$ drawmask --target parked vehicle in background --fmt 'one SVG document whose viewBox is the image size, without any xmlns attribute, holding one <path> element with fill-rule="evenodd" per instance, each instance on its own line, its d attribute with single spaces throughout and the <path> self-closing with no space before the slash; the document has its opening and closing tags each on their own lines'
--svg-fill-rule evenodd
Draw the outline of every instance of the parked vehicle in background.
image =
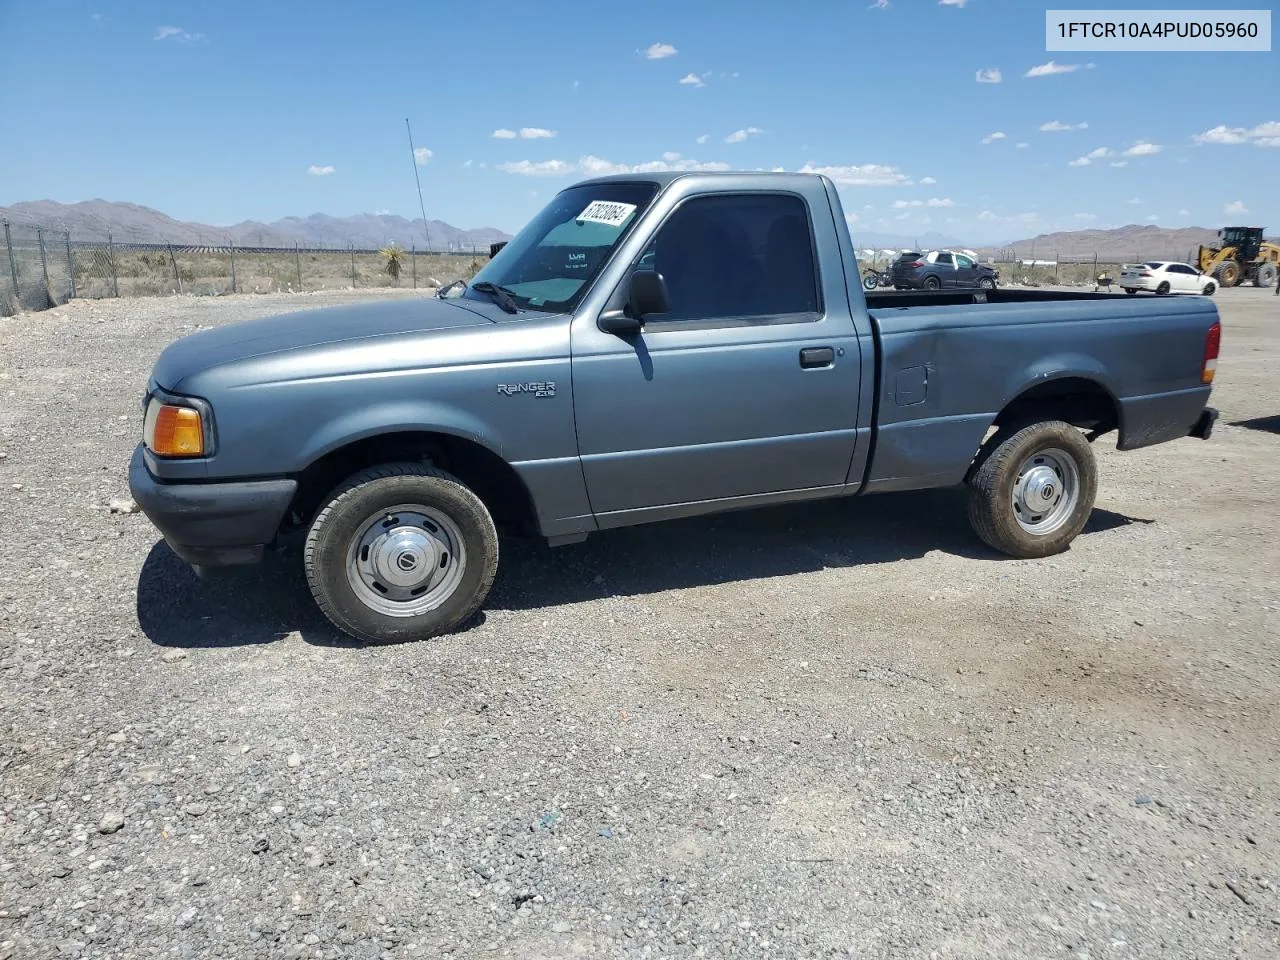
<svg viewBox="0 0 1280 960">
<path fill-rule="evenodd" d="M 1065 550 L 1090 519 L 1099 479 L 1091 441 L 1114 431 L 1123 452 L 1211 432 L 1217 412 L 1209 406 L 1221 331 L 1215 304 L 1200 298 L 1155 302 L 1089 292 L 1025 291 L 864 292 L 837 186 L 827 177 L 797 174 L 668 173 L 603 177 L 565 188 L 469 282 L 433 299 L 403 298 L 298 312 L 200 331 L 168 345 L 153 367 L 139 414 L 142 434 L 128 470 L 134 498 L 179 556 L 198 569 L 257 562 L 280 534 L 295 530 L 306 539 L 300 562 L 317 604 L 339 629 L 370 642 L 418 640 L 457 630 L 483 604 L 499 567 L 499 529 L 568 544 L 608 529 L 771 504 L 952 486 L 968 487 L 968 518 L 979 539 L 1013 558 L 1042 558 Z"/>
<path fill-rule="evenodd" d="M 897 290 L 920 289 L 929 290 L 952 289 L 978 289 L 995 290 L 999 275 L 998 271 L 963 253 L 946 251 L 932 251 L 927 254 L 915 252 L 903 254 L 893 264 L 890 271 L 892 284 Z"/>
<path fill-rule="evenodd" d="M 1213 277 L 1196 269 L 1188 263 L 1163 261 L 1150 261 L 1139 264 L 1125 264 L 1118 283 L 1130 296 L 1141 290 L 1152 292 L 1161 296 L 1180 293 L 1188 293 L 1212 296 L 1218 286 L 1218 281 Z"/>
<path fill-rule="evenodd" d="M 889 270 L 870 267 L 865 270 L 863 274 L 863 285 L 865 289 L 872 290 L 882 286 L 887 287 L 892 285 L 892 278 Z"/>
<path fill-rule="evenodd" d="M 1198 266 L 1200 271 L 1214 277 L 1223 287 L 1230 287 L 1249 280 L 1259 287 L 1269 287 L 1276 284 L 1280 265 L 1280 244 L 1265 239 L 1263 227 L 1233 226 L 1218 231 L 1219 246 L 1215 247 L 1201 245 L 1198 250 Z"/>
</svg>

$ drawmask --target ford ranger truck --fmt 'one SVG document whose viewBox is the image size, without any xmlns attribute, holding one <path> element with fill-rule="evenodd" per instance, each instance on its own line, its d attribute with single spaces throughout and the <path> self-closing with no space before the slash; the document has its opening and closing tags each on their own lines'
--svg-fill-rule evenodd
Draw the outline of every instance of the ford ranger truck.
<svg viewBox="0 0 1280 960">
<path fill-rule="evenodd" d="M 1221 337 L 1216 307 L 1206 298 L 1141 299 L 1103 293 L 993 290 L 864 293 L 839 194 L 831 180 L 814 174 L 702 172 L 599 177 L 564 188 L 471 280 L 426 297 L 312 309 L 200 331 L 167 345 L 154 365 L 143 403 L 143 435 L 129 466 L 131 493 L 175 553 L 198 570 L 259 561 L 266 547 L 291 534 L 304 543 L 300 559 L 315 602 L 337 628 L 368 643 L 418 640 L 456 631 L 482 607 L 499 567 L 499 531 L 544 537 L 554 547 L 628 525 L 790 502 L 964 485 L 975 536 L 1013 558 L 1041 558 L 1065 550 L 1090 518 L 1099 479 L 1090 442 L 1113 431 L 1123 452 L 1211 432 L 1218 412 L 1208 406 Z"/>
</svg>

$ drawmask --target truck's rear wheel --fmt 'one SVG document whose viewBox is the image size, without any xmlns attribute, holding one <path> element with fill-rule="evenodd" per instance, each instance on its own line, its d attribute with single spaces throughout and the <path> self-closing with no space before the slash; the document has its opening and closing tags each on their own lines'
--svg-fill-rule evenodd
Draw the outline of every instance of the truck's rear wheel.
<svg viewBox="0 0 1280 960">
<path fill-rule="evenodd" d="M 1090 445 L 1078 429 L 1062 421 L 1044 421 L 998 432 L 984 449 L 978 466 L 970 478 L 969 520 L 978 536 L 991 547 L 1014 557 L 1025 559 L 1048 556 L 1064 551 L 1085 525 L 1093 508 L 1097 484 L 1096 464 Z"/>
<path fill-rule="evenodd" d="M 369 643 L 419 641 L 451 632 L 463 625 L 480 608 L 492 585 L 498 565 L 498 540 L 495 525 L 486 507 L 474 493 L 450 474 L 418 463 L 392 463 L 359 472 L 333 492 L 309 529 L 303 560 L 309 585 L 319 608 L 338 629 Z"/>
</svg>

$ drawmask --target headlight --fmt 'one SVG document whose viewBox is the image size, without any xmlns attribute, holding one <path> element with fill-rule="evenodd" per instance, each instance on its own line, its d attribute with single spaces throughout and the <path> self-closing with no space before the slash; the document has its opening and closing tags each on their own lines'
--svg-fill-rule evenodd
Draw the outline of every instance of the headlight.
<svg viewBox="0 0 1280 960">
<path fill-rule="evenodd" d="M 205 412 L 197 407 L 158 396 L 152 396 L 148 402 L 144 420 L 143 443 L 155 456 L 171 458 L 194 458 L 208 456 L 211 446 L 211 437 L 207 436 Z"/>
</svg>

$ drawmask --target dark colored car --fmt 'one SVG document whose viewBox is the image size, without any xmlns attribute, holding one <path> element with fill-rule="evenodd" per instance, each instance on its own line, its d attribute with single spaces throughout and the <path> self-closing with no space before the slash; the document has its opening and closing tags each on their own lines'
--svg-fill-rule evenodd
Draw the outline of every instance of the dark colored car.
<svg viewBox="0 0 1280 960">
<path fill-rule="evenodd" d="M 934 251 L 927 254 L 920 252 L 905 253 L 894 262 L 891 268 L 891 280 L 895 289 L 995 289 L 999 275 L 995 269 L 979 263 L 967 255 L 950 251 Z"/>
</svg>

